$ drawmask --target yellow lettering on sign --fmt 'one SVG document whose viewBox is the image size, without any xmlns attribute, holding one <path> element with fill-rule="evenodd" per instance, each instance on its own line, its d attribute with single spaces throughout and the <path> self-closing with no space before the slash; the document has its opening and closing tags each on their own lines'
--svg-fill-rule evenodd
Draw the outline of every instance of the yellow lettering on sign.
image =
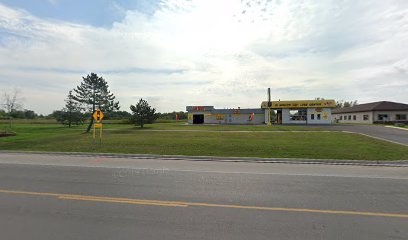
<svg viewBox="0 0 408 240">
<path fill-rule="evenodd" d="M 285 108 L 312 108 L 316 107 L 321 108 L 332 108 L 336 107 L 336 103 L 335 100 L 300 100 L 298 101 L 272 101 L 272 107 L 270 107 L 274 109 Z M 264 101 L 261 105 L 262 108 L 268 108 L 268 102 Z"/>
<path fill-rule="evenodd" d="M 224 115 L 220 114 L 217 114 L 216 116 L 216 120 L 224 120 Z"/>
</svg>

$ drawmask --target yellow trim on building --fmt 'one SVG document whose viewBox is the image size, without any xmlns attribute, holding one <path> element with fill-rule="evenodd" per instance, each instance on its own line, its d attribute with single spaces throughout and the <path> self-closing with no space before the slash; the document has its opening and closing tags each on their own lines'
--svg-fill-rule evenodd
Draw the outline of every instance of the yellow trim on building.
<svg viewBox="0 0 408 240">
<path fill-rule="evenodd" d="M 272 107 L 270 108 L 277 109 L 298 108 L 332 108 L 336 107 L 336 104 L 335 100 L 297 100 L 293 101 L 272 101 Z M 268 102 L 264 101 L 261 105 L 262 108 L 268 108 Z"/>
</svg>

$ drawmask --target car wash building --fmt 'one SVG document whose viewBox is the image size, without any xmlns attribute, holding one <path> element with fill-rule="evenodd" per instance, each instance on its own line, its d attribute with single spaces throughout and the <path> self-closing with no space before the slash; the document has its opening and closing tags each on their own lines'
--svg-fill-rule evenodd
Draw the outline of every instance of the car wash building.
<svg viewBox="0 0 408 240">
<path fill-rule="evenodd" d="M 333 100 L 296 100 L 294 101 L 272 101 L 269 108 L 267 101 L 262 102 L 261 108 L 264 110 L 265 122 L 268 122 L 269 111 L 274 111 L 276 115 L 275 121 L 272 123 L 279 124 L 328 124 L 332 123 L 332 115 L 331 113 L 332 109 L 336 107 L 336 102 Z"/>
<path fill-rule="evenodd" d="M 187 106 L 186 109 L 188 113 L 188 124 L 243 124 L 254 125 L 267 124 L 270 118 L 269 113 L 273 111 L 276 114 L 270 114 L 276 116 L 271 121 L 275 124 L 329 124 L 332 122 L 331 109 L 337 105 L 334 100 L 304 100 L 300 101 L 266 101 L 261 103 L 261 108 L 257 108 L 243 109 L 239 108 L 235 109 L 216 109 L 212 106 Z"/>
<path fill-rule="evenodd" d="M 241 124 L 256 125 L 263 124 L 265 120 L 264 112 L 261 108 L 253 109 L 239 109 L 241 108 L 233 109 L 216 109 L 212 106 L 187 106 L 186 109 L 188 113 L 188 123 L 191 124 Z"/>
</svg>

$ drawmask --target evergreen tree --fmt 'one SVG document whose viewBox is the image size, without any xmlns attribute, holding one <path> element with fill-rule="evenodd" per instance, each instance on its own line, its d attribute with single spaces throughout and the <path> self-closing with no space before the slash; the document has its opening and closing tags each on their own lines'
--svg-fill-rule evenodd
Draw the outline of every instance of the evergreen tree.
<svg viewBox="0 0 408 240">
<path fill-rule="evenodd" d="M 83 80 L 80 85 L 74 90 L 75 94 L 72 99 L 85 106 L 85 110 L 91 113 L 90 123 L 87 128 L 87 132 L 89 132 L 92 126 L 93 122 L 92 113 L 98 108 L 103 112 L 108 113 L 119 109 L 119 102 L 115 100 L 115 96 L 108 90 L 109 86 L 105 80 L 101 77 L 94 73 L 92 73 L 86 77 L 83 77 Z"/>
<path fill-rule="evenodd" d="M 68 125 L 70 128 L 73 124 L 77 125 L 82 124 L 84 120 L 84 116 L 81 112 L 81 105 L 77 102 L 74 100 L 74 96 L 70 90 L 66 100 L 65 101 L 66 103 L 65 108 L 58 112 L 56 117 L 57 121 L 63 123 L 61 124 Z"/>
<path fill-rule="evenodd" d="M 151 107 L 146 100 L 140 99 L 138 103 L 135 105 L 131 105 L 130 107 L 130 111 L 131 109 L 133 115 L 131 119 L 131 122 L 135 123 L 136 125 L 140 125 L 142 129 L 144 127 L 144 123 L 152 123 L 157 119 L 158 115 L 156 112 L 156 109 Z"/>
</svg>

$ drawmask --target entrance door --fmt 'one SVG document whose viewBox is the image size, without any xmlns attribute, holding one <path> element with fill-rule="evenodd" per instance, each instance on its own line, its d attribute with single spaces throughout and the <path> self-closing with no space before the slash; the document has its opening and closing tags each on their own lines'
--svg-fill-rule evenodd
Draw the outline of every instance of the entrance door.
<svg viewBox="0 0 408 240">
<path fill-rule="evenodd" d="M 281 110 L 277 110 L 277 113 L 276 118 L 277 124 L 282 124 L 282 110 L 280 109 Z"/>
<path fill-rule="evenodd" d="M 194 114 L 193 117 L 193 124 L 203 124 L 204 122 L 204 115 L 202 114 Z"/>
</svg>

